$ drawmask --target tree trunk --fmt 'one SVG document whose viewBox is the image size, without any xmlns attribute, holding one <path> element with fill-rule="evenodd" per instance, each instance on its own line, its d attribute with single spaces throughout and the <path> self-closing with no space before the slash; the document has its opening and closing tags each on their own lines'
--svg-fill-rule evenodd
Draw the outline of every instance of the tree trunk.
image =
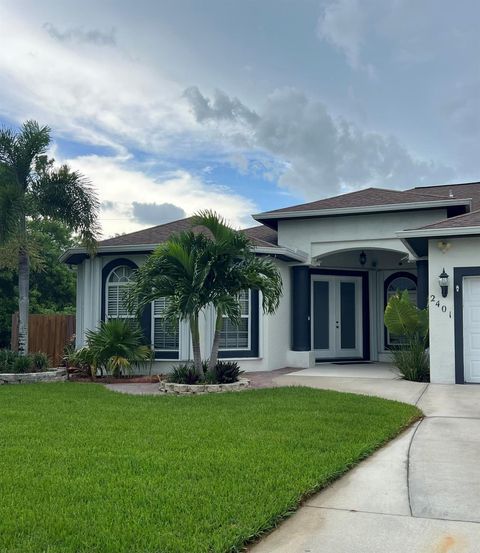
<svg viewBox="0 0 480 553">
<path fill-rule="evenodd" d="M 218 354 L 220 342 L 221 331 L 223 327 L 223 315 L 221 311 L 217 310 L 215 329 L 214 336 L 209 363 L 209 370 L 212 371 L 214 370 L 217 364 L 218 360 Z"/>
<path fill-rule="evenodd" d="M 26 245 L 22 245 L 19 253 L 18 274 L 19 311 L 18 345 L 18 350 L 21 355 L 28 355 L 28 334 L 29 312 L 29 278 L 30 274 L 29 259 L 28 253 L 26 249 Z"/>
<path fill-rule="evenodd" d="M 202 376 L 203 374 L 201 354 L 198 316 L 195 315 L 190 318 L 190 325 L 192 340 L 192 344 L 194 364 L 195 369 L 198 374 Z"/>
</svg>

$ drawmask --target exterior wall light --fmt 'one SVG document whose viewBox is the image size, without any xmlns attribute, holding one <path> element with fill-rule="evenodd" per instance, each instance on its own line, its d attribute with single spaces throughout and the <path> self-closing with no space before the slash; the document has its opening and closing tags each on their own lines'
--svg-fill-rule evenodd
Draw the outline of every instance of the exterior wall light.
<svg viewBox="0 0 480 553">
<path fill-rule="evenodd" d="M 446 273 L 444 267 L 442 272 L 439 276 L 439 283 L 442 293 L 442 297 L 447 297 L 448 293 L 449 279 L 449 275 Z"/>
<path fill-rule="evenodd" d="M 361 266 L 363 266 L 365 265 L 367 260 L 367 256 L 365 252 L 366 251 L 362 251 L 359 256 L 359 261 Z"/>
</svg>

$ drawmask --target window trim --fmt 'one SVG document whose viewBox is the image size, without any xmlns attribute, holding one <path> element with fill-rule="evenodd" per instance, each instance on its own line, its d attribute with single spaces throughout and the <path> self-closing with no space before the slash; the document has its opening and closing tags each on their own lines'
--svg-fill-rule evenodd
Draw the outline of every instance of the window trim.
<svg viewBox="0 0 480 553">
<path fill-rule="evenodd" d="M 102 322 L 106 321 L 106 300 L 107 284 L 108 278 L 113 271 L 115 269 L 121 266 L 128 266 L 134 270 L 138 269 L 138 264 L 127 258 L 118 258 L 109 262 L 103 267 L 102 272 L 101 306 L 101 320 Z M 145 307 L 140 317 L 139 323 L 146 340 L 148 344 L 150 344 L 151 336 L 151 304 Z"/>
<path fill-rule="evenodd" d="M 251 289 L 250 292 L 249 329 L 249 345 L 248 349 L 219 349 L 218 355 L 219 359 L 255 358 L 259 357 L 259 291 Z"/>
<path fill-rule="evenodd" d="M 388 302 L 388 289 L 391 283 L 398 278 L 406 278 L 414 282 L 417 290 L 418 290 L 418 280 L 416 275 L 412 273 L 405 271 L 397 271 L 388 276 L 384 281 L 384 295 L 383 316 Z M 384 350 L 388 351 L 393 347 L 388 342 L 388 330 L 383 322 L 384 330 Z"/>
</svg>

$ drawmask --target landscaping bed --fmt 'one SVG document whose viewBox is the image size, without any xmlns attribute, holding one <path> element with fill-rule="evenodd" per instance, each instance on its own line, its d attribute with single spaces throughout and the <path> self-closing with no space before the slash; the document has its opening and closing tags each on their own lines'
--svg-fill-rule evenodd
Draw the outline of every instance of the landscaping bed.
<svg viewBox="0 0 480 553">
<path fill-rule="evenodd" d="M 30 373 L 0 373 L 0 385 L 9 384 L 33 383 L 46 382 L 50 382 L 65 381 L 67 378 L 67 373 L 65 368 L 57 368 Z"/>
<path fill-rule="evenodd" d="M 237 394 L 208 394 L 181 398 L 166 396 L 135 396 L 113 393 L 101 386 L 67 382 L 41 386 L 0 386 L 0 553 L 28 553 L 223 553 L 237 551 L 291 513 L 307 496 L 330 483 L 421 415 L 416 407 L 382 399 L 300 387 L 250 390 Z"/>
</svg>

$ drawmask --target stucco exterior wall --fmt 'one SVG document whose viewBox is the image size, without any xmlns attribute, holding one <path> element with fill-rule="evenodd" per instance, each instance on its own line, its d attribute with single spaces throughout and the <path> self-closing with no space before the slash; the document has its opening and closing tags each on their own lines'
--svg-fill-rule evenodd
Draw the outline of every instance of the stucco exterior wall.
<svg viewBox="0 0 480 553">
<path fill-rule="evenodd" d="M 287 351 L 290 345 L 290 273 L 288 265 L 283 261 L 273 260 L 281 274 L 283 282 L 283 293 L 279 307 L 274 315 L 263 315 L 260 298 L 259 329 L 259 356 L 255 358 L 236 358 L 243 371 L 262 371 L 271 370 L 285 366 Z M 87 259 L 77 267 L 77 280 L 76 343 L 77 347 L 85 346 L 85 334 L 87 330 L 98 328 L 101 319 L 102 301 L 101 293 L 102 287 L 102 270 L 110 262 L 119 258 L 131 260 L 139 267 L 145 262 L 146 255 L 123 255 L 119 256 L 98 256 L 93 259 Z M 207 309 L 199 321 L 201 340 L 202 357 L 207 359 L 213 338 L 214 326 L 214 314 L 213 309 Z M 192 358 L 190 335 L 187 323 L 181 323 L 180 360 L 188 360 Z M 153 373 L 167 373 L 177 361 L 168 360 L 162 361 L 156 360 L 153 365 Z"/>
<path fill-rule="evenodd" d="M 439 239 L 429 240 L 429 308 L 430 330 L 430 351 L 431 381 L 435 383 L 455 383 L 455 365 L 454 298 L 455 293 L 453 280 L 454 268 L 480 266 L 480 250 L 478 238 L 454 238 L 446 240 L 451 246 L 444 254 L 438 247 Z M 443 299 L 437 278 L 444 268 L 450 278 L 450 284 L 447 297 Z"/>
<path fill-rule="evenodd" d="M 434 210 L 422 210 L 403 212 L 379 213 L 360 215 L 287 220 L 278 222 L 278 243 L 284 246 L 305 251 L 312 258 L 333 252 L 357 248 L 386 249 L 408 253 L 407 249 L 396 236 L 396 231 L 423 226 L 444 219 L 446 215 L 446 209 L 436 209 Z"/>
</svg>

